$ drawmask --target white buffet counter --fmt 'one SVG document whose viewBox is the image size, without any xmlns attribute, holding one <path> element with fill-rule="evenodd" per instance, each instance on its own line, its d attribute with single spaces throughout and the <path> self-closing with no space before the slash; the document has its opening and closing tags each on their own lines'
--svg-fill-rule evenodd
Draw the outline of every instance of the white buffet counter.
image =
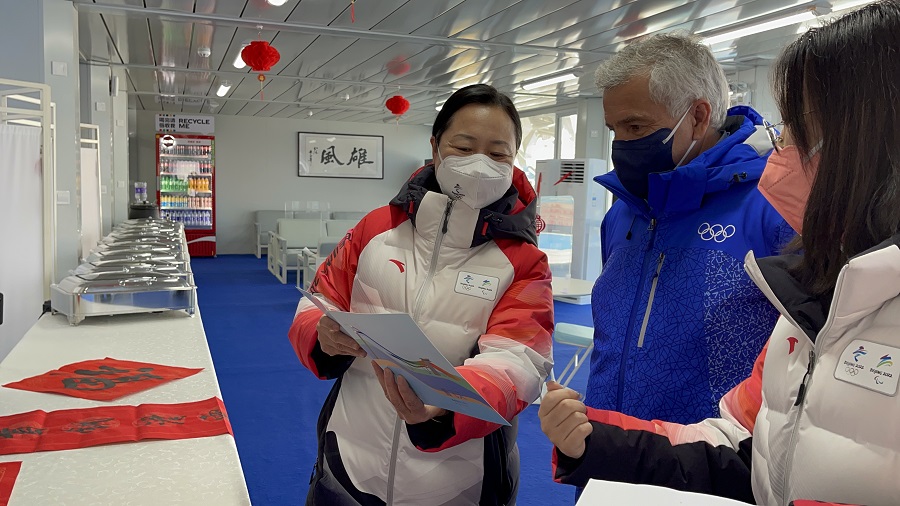
<svg viewBox="0 0 900 506">
<path fill-rule="evenodd" d="M 0 455 L 0 462 L 23 461 L 22 466 L 11 495 L 9 506 L 126 504 L 131 505 L 249 505 L 250 501 L 234 439 L 230 434 L 212 437 L 166 441 L 147 441 L 99 446 L 81 449 L 8 455 Z M 204 369 L 198 374 L 109 402 L 92 401 L 61 395 L 0 388 L 0 416 L 40 409 L 46 411 L 107 405 L 135 405 L 147 403 L 178 403 L 198 401 L 221 396 L 199 313 L 193 319 L 180 310 L 167 313 L 86 318 L 79 326 L 70 326 L 63 315 L 44 315 L 0 364 L 0 385 L 30 377 L 75 362 L 106 357 Z"/>
</svg>

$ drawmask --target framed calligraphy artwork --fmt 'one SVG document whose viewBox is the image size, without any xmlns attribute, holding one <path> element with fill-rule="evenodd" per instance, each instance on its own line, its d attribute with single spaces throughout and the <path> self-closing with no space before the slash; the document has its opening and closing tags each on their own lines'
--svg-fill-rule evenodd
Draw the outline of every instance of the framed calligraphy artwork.
<svg viewBox="0 0 900 506">
<path fill-rule="evenodd" d="M 299 158 L 298 177 L 320 177 L 374 179 L 384 179 L 383 158 L 383 136 L 378 136 L 299 132 Z"/>
</svg>

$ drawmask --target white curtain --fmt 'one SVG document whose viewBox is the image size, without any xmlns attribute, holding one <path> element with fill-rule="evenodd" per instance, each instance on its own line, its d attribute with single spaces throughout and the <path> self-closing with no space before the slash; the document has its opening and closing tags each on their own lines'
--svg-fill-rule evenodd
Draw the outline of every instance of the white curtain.
<svg viewBox="0 0 900 506">
<path fill-rule="evenodd" d="M 40 153 L 41 145 L 41 129 L 36 127 L 0 124 L 0 292 L 4 296 L 3 322 L 0 326 L 0 362 L 40 317 L 43 300 L 43 201 Z"/>
</svg>

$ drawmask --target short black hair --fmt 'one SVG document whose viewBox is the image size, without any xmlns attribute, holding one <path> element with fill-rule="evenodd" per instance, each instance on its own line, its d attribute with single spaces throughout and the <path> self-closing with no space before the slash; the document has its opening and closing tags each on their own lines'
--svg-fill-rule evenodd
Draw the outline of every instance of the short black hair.
<svg viewBox="0 0 900 506">
<path fill-rule="evenodd" d="M 467 86 L 458 90 L 451 95 L 443 105 L 434 122 L 432 130 L 433 137 L 439 142 L 442 134 L 449 128 L 452 117 L 458 110 L 469 104 L 480 104 L 498 107 L 504 110 L 514 124 L 516 141 L 516 149 L 520 148 L 522 137 L 522 128 L 520 116 L 515 106 L 510 98 L 492 86 L 485 84 L 476 84 Z"/>
</svg>

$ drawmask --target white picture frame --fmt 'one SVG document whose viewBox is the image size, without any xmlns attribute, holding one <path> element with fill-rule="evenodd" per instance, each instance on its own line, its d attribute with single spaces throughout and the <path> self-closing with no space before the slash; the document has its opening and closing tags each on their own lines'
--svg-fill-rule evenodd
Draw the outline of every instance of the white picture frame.
<svg viewBox="0 0 900 506">
<path fill-rule="evenodd" d="M 298 132 L 298 177 L 354 178 L 359 179 L 384 179 L 383 154 L 384 136 L 322 133 L 314 132 Z"/>
</svg>

